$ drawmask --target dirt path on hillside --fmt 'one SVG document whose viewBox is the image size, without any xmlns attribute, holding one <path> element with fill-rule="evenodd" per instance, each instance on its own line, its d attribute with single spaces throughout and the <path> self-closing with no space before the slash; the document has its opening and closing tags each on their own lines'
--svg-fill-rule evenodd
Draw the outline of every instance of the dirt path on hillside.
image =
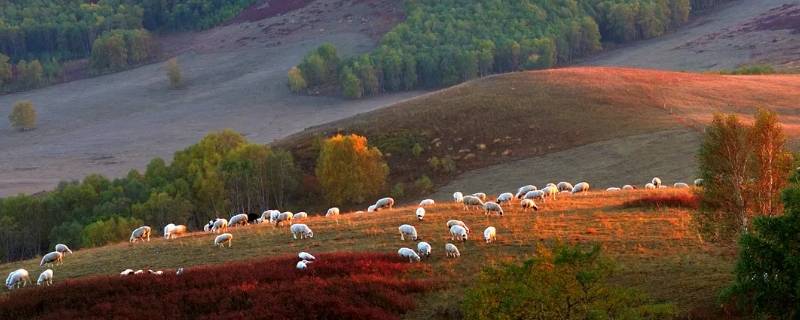
<svg viewBox="0 0 800 320">
<path fill-rule="evenodd" d="M 374 33 L 387 28 L 390 0 L 317 0 L 302 9 L 261 20 L 224 26 L 196 34 L 176 35 L 166 41 L 174 45 L 165 49 L 183 53 L 178 57 L 188 86 L 181 90 L 169 90 L 162 63 L 154 64 L 119 73 L 72 82 L 23 93 L 0 96 L 0 119 L 6 119 L 15 100 L 31 100 L 39 111 L 38 129 L 27 132 L 15 132 L 6 121 L 0 121 L 0 197 L 23 192 L 30 193 L 53 188 L 60 180 L 81 178 L 90 173 L 99 173 L 113 177 L 123 175 L 133 168 L 142 168 L 154 157 L 170 158 L 174 152 L 196 142 L 210 131 L 231 128 L 243 133 L 253 142 L 266 143 L 306 128 L 372 110 L 418 94 L 411 92 L 355 101 L 334 98 L 291 95 L 285 84 L 287 70 L 300 61 L 309 50 L 325 42 L 335 43 L 343 56 L 369 51 L 375 44 Z M 279 31 L 265 27 L 281 23 L 290 29 Z"/>
<path fill-rule="evenodd" d="M 800 4 L 800 0 L 762 0 L 758 1 L 736 0 L 697 18 L 689 24 L 670 34 L 650 40 L 637 42 L 589 59 L 582 64 L 589 65 L 628 66 L 678 70 L 708 70 L 731 69 L 745 63 L 769 63 L 785 68 L 800 69 Z"/>
<path fill-rule="evenodd" d="M 433 196 L 436 199 L 450 200 L 453 192 L 460 191 L 465 193 L 484 192 L 491 194 L 498 194 L 504 192 L 515 192 L 519 186 L 533 184 L 540 187 L 550 182 L 568 181 L 574 183 L 587 180 L 594 189 L 603 189 L 614 186 L 619 187 L 625 184 L 643 185 L 655 176 L 661 177 L 665 183 L 669 184 L 680 181 L 690 183 L 696 175 L 696 164 L 695 155 L 700 141 L 699 132 L 687 129 L 676 129 L 615 139 L 594 143 L 555 153 L 506 163 L 463 174 L 445 186 L 441 187 Z"/>
</svg>

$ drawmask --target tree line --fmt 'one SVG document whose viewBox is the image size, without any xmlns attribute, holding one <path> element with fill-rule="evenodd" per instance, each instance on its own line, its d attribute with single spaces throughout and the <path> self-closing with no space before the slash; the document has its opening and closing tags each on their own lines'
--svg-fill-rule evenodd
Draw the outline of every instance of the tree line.
<svg viewBox="0 0 800 320">
<path fill-rule="evenodd" d="M 475 78 L 497 73 L 547 68 L 570 62 L 602 49 L 602 43 L 621 43 L 659 36 L 687 22 L 693 6 L 710 7 L 722 1 L 700 0 L 562 0 L 555 1 L 533 0 L 491 0 L 469 1 L 447 0 L 406 1 L 406 20 L 384 35 L 377 49 L 365 55 L 343 59 L 337 55 L 335 47 L 327 43 L 308 53 L 299 65 L 288 72 L 289 87 L 296 92 L 335 92 L 350 98 L 359 98 L 387 92 L 448 86 Z"/>
<path fill-rule="evenodd" d="M 260 213 L 267 209 L 280 209 L 284 210 L 322 208 L 328 205 L 346 206 L 371 201 L 384 191 L 388 168 L 380 151 L 368 145 L 366 138 L 357 135 L 335 136 L 320 140 L 316 169 L 303 171 L 296 163 L 292 152 L 263 145 L 250 143 L 240 134 L 226 130 L 209 134 L 196 144 L 175 153 L 170 164 L 159 158 L 152 160 L 143 171 L 132 170 L 124 177 L 109 179 L 100 175 L 90 175 L 79 181 L 62 182 L 52 191 L 34 195 L 20 195 L 0 199 L 0 260 L 15 260 L 47 252 L 55 243 L 64 243 L 76 248 L 96 246 L 127 239 L 133 229 L 144 224 L 152 226 L 159 234 L 161 227 L 169 223 L 184 224 L 195 230 L 201 229 L 208 220 L 215 217 L 227 218 L 233 213 Z"/>
</svg>

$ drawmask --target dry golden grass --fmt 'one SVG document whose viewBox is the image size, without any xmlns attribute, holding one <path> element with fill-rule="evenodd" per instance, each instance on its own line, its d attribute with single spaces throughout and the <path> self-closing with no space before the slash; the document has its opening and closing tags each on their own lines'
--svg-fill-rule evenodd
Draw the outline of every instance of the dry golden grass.
<svg viewBox="0 0 800 320">
<path fill-rule="evenodd" d="M 97 274 L 115 274 L 127 268 L 168 269 L 308 251 L 323 260 L 326 252 L 347 251 L 395 252 L 404 246 L 416 249 L 415 241 L 399 239 L 397 227 L 405 223 L 415 225 L 421 238 L 433 245 L 433 255 L 423 262 L 432 266 L 432 277 L 452 281 L 453 286 L 422 299 L 419 307 L 409 318 L 443 317 L 455 311 L 461 293 L 460 286 L 469 285 L 483 267 L 532 257 L 536 244 L 543 242 L 551 246 L 556 241 L 579 244 L 600 243 L 607 254 L 618 261 L 620 269 L 613 279 L 616 283 L 644 290 L 658 300 L 675 302 L 683 311 L 715 308 L 714 300 L 719 289 L 729 282 L 734 256 L 732 249 L 704 243 L 692 229 L 691 212 L 685 209 L 622 208 L 624 202 L 656 193 L 690 192 L 685 190 L 659 190 L 613 193 L 597 192 L 580 195 L 559 195 L 557 200 L 544 202 L 540 211 L 534 213 L 518 211 L 516 201 L 504 216 L 486 216 L 477 211 L 463 211 L 458 204 L 440 203 L 428 209 L 424 222 L 417 222 L 414 215 L 415 207 L 402 207 L 377 213 L 343 214 L 339 218 L 311 217 L 303 221 L 315 231 L 314 239 L 293 240 L 287 226 L 275 228 L 267 224 L 231 229 L 234 236 L 233 247 L 221 249 L 212 246 L 214 235 L 196 232 L 175 240 L 153 239 L 148 243 L 121 243 L 93 249 L 80 250 L 66 257 L 64 265 L 55 268 L 55 281 Z M 445 223 L 450 219 L 464 220 L 472 231 L 469 241 L 457 244 L 462 254 L 461 259 L 446 259 L 443 248 L 450 239 Z M 7 272 L 21 266 L 38 274 L 38 259 L 2 264 L 0 271 Z M 497 227 L 497 243 L 484 244 L 482 231 L 489 225 Z"/>
</svg>

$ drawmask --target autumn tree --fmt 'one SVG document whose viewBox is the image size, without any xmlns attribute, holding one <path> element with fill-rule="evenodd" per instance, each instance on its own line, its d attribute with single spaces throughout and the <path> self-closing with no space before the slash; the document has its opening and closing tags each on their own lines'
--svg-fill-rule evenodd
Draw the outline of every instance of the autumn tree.
<svg viewBox="0 0 800 320">
<path fill-rule="evenodd" d="M 38 86 L 42 83 L 43 73 L 43 67 L 41 63 L 37 60 L 33 60 L 29 62 L 22 60 L 17 65 L 17 71 L 18 73 L 17 80 L 22 87 L 27 88 L 34 88 Z"/>
<path fill-rule="evenodd" d="M 366 138 L 355 134 L 343 135 L 338 134 L 323 141 L 317 162 L 316 175 L 325 198 L 330 205 L 338 205 L 362 203 L 371 197 L 375 197 L 383 190 L 389 169 L 382 157 L 381 151 L 374 147 L 369 147 Z"/>
<path fill-rule="evenodd" d="M 32 129 L 36 127 L 37 113 L 31 101 L 18 101 L 14 106 L 12 111 L 9 115 L 9 120 L 11 125 L 18 130 L 23 131 Z"/>
<path fill-rule="evenodd" d="M 292 92 L 298 93 L 307 88 L 307 84 L 305 80 L 301 71 L 296 67 L 292 67 L 288 72 L 288 84 Z"/>
<path fill-rule="evenodd" d="M 183 86 L 183 81 L 181 69 L 178 63 L 177 58 L 172 58 L 167 61 L 165 66 L 168 79 L 170 83 L 170 88 L 177 89 Z"/>
<path fill-rule="evenodd" d="M 711 124 L 705 131 L 705 136 L 699 154 L 700 174 L 704 181 L 701 206 L 698 218 L 702 231 L 712 239 L 729 239 L 739 233 L 747 231 L 753 216 L 771 216 L 780 212 L 779 193 L 786 184 L 792 160 L 791 154 L 786 151 L 784 137 L 776 116 L 773 112 L 761 109 L 757 111 L 754 127 L 744 124 L 734 115 L 716 114 Z"/>
</svg>

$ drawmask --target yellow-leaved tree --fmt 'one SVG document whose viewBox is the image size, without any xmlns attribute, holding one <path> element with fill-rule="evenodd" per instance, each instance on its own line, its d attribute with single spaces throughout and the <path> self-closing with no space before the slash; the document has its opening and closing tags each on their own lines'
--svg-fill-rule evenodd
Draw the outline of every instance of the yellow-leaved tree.
<svg viewBox="0 0 800 320">
<path fill-rule="evenodd" d="M 376 196 L 384 189 L 389 170 L 388 166 L 383 159 L 382 153 L 377 148 L 369 146 L 366 138 L 357 134 L 345 135 L 338 134 L 327 139 L 322 142 L 316 168 L 316 175 L 325 198 L 330 205 L 340 205 L 362 203 L 368 199 Z"/>
</svg>

